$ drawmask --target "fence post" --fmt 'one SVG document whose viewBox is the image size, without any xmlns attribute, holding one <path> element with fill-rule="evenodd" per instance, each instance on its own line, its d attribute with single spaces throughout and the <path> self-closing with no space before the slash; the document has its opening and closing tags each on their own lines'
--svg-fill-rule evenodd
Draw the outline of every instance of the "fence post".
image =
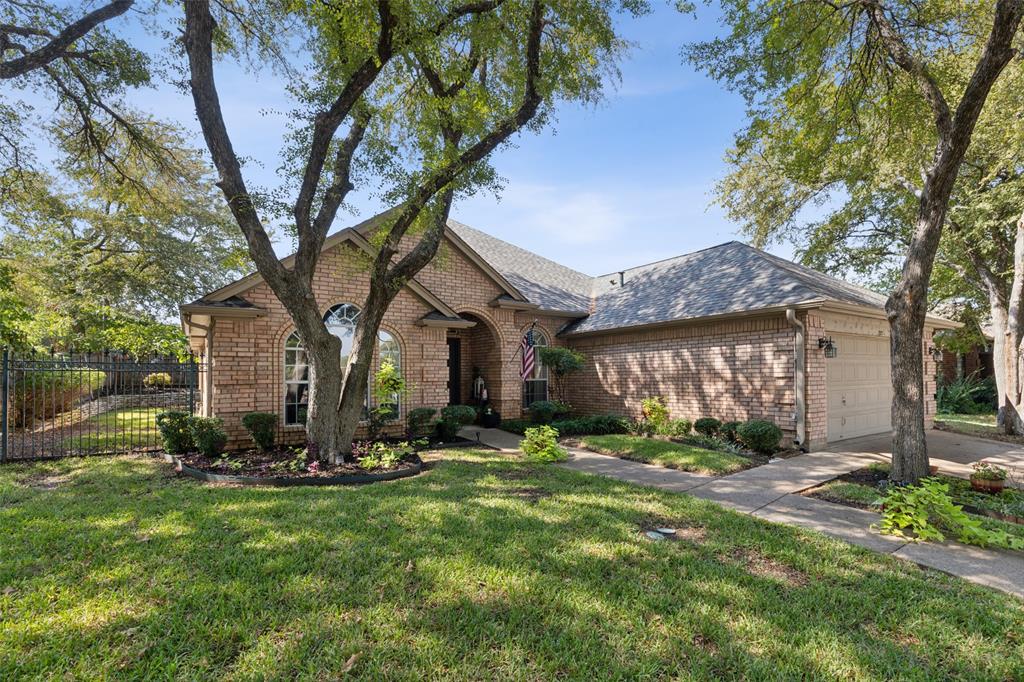
<svg viewBox="0 0 1024 682">
<path fill-rule="evenodd" d="M 8 453 L 8 420 L 9 390 L 9 373 L 10 349 L 4 346 L 2 354 L 2 367 L 0 367 L 0 400 L 0 462 L 6 462 Z"/>
</svg>

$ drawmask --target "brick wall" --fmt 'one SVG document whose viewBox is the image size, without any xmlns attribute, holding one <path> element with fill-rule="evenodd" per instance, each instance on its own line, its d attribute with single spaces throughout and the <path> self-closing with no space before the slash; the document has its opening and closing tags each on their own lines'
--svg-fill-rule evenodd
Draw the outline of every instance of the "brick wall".
<svg viewBox="0 0 1024 682">
<path fill-rule="evenodd" d="M 680 326 L 666 329 L 585 337 L 570 340 L 570 345 L 588 356 L 585 369 L 570 378 L 572 406 L 585 413 L 608 413 L 639 416 L 641 398 L 652 396 L 663 396 L 674 418 L 696 419 L 707 416 L 728 420 L 768 419 L 778 424 L 790 440 L 795 434 L 793 331 L 782 314 L 709 324 Z"/>
</svg>

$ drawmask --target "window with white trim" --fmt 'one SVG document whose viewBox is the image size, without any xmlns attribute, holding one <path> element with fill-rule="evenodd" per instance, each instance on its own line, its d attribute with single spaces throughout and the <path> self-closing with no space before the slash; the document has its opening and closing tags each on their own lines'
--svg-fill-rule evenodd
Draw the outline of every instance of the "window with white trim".
<svg viewBox="0 0 1024 682">
<path fill-rule="evenodd" d="M 533 334 L 535 353 L 534 367 L 531 374 L 523 380 L 523 408 L 529 407 L 532 403 L 548 399 L 548 369 L 543 365 L 537 347 L 548 346 L 548 340 L 543 333 L 534 329 Z"/>
<path fill-rule="evenodd" d="M 286 339 L 284 359 L 285 391 L 285 412 L 284 417 L 286 425 L 302 425 L 306 422 L 308 406 L 309 378 L 309 366 L 307 353 L 296 331 Z M 328 310 L 323 319 L 329 331 L 341 340 L 341 368 L 345 368 L 352 350 L 355 329 L 360 310 L 354 304 L 339 304 Z M 381 330 L 378 334 L 378 345 L 380 361 L 390 360 L 396 368 L 401 369 L 401 350 L 397 339 L 388 332 Z M 370 403 L 370 386 L 368 386 L 362 417 L 366 418 Z M 394 401 L 396 412 L 400 409 L 400 397 L 396 395 Z M 372 386 L 372 371 L 370 381 Z"/>
</svg>

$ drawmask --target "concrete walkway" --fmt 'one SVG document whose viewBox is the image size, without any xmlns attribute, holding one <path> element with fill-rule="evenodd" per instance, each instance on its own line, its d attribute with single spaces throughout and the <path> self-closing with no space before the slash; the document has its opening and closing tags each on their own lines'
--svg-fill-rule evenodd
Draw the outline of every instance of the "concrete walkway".
<svg viewBox="0 0 1024 682">
<path fill-rule="evenodd" d="M 979 548 L 953 543 L 909 543 L 898 537 L 883 535 L 870 528 L 880 520 L 880 514 L 802 496 L 797 493 L 877 461 L 887 461 L 886 453 L 864 446 L 843 450 L 812 453 L 781 460 L 723 477 L 714 477 L 679 471 L 603 455 L 579 448 L 568 448 L 570 459 L 560 465 L 565 468 L 674 492 L 683 492 L 765 520 L 807 528 L 880 553 L 888 554 L 1024 598 L 1024 557 L 1021 553 Z M 470 426 L 463 429 L 459 435 L 504 452 L 517 452 L 522 437 L 504 431 Z"/>
</svg>

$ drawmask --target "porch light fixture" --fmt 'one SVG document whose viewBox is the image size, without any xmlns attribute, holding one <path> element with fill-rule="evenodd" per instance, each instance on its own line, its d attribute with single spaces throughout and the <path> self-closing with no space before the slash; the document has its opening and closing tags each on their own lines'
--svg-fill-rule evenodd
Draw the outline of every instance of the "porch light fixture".
<svg viewBox="0 0 1024 682">
<path fill-rule="evenodd" d="M 824 356 L 827 358 L 835 358 L 838 354 L 838 349 L 831 337 L 820 337 L 818 340 L 818 345 L 819 349 L 824 349 Z"/>
<path fill-rule="evenodd" d="M 940 362 L 942 358 L 943 351 L 935 346 L 930 346 L 928 349 L 929 354 L 931 355 L 936 362 Z"/>
</svg>

